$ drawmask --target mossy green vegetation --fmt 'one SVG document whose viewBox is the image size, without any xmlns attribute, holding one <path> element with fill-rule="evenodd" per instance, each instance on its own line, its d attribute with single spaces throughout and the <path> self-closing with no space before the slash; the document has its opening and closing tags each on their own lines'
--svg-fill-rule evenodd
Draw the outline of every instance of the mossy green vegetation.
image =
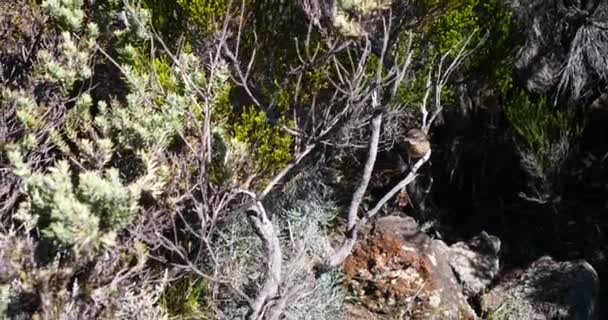
<svg viewBox="0 0 608 320">
<path fill-rule="evenodd" d="M 425 26 L 427 36 L 433 39 L 437 46 L 437 50 L 439 54 L 444 54 L 465 40 L 470 33 L 480 28 L 480 21 L 477 11 L 479 4 L 479 0 L 467 0 L 465 1 L 447 1 L 447 3 L 436 1 L 427 1 L 426 5 L 430 12 L 436 11 L 440 13 Z"/>
<path fill-rule="evenodd" d="M 208 34 L 220 28 L 229 9 L 228 6 L 232 3 L 233 6 L 240 6 L 240 2 L 223 0 L 143 0 L 142 4 L 144 8 L 151 10 L 152 14 L 155 18 L 153 22 L 154 28 L 166 35 L 178 36 L 182 33 L 186 33 L 188 25 L 197 27 L 200 30 Z"/>
<path fill-rule="evenodd" d="M 167 286 L 161 295 L 160 300 L 161 307 L 169 319 L 204 319 L 208 317 L 205 308 L 204 298 L 206 287 L 206 283 L 203 279 L 192 276 L 185 276 L 173 282 Z"/>
<path fill-rule="evenodd" d="M 233 128 L 234 132 L 234 136 L 237 140 L 249 144 L 253 154 L 253 159 L 258 170 L 267 171 L 273 171 L 282 167 L 291 157 L 292 151 L 292 138 L 290 134 L 281 130 L 281 125 L 289 125 L 289 122 L 284 118 L 279 118 L 276 125 L 269 124 L 265 113 L 258 110 L 252 106 L 245 108 L 236 121 Z"/>
<path fill-rule="evenodd" d="M 181 8 L 190 21 L 192 23 L 208 33 L 221 27 L 225 16 L 228 11 L 228 7 L 231 2 L 234 5 L 240 5 L 240 2 L 232 2 L 225 0 L 176 0 L 176 2 Z"/>
<path fill-rule="evenodd" d="M 475 46 L 475 50 L 459 69 L 460 74 L 474 73 L 479 74 L 490 87 L 497 87 L 499 95 L 506 96 L 513 85 L 512 73 L 513 67 L 513 49 L 517 39 L 517 35 L 512 26 L 511 11 L 503 0 L 480 1 L 476 0 L 458 1 L 439 1 L 427 0 L 421 2 L 422 7 L 428 16 L 424 19 L 419 32 L 406 32 L 400 35 L 395 50 L 402 53 L 407 48 L 408 38 L 412 37 L 414 45 L 413 57 L 418 61 L 422 61 L 422 65 L 414 69 L 415 74 L 407 85 L 400 87 L 396 102 L 402 104 L 409 105 L 414 101 L 421 101 L 427 88 L 427 80 L 429 73 L 433 75 L 433 70 L 438 60 L 445 55 L 447 59 L 445 63 L 449 64 L 449 59 L 455 56 L 469 38 L 469 49 Z M 452 83 L 448 82 L 442 91 L 441 102 L 445 107 L 453 103 L 456 96 Z"/>
</svg>

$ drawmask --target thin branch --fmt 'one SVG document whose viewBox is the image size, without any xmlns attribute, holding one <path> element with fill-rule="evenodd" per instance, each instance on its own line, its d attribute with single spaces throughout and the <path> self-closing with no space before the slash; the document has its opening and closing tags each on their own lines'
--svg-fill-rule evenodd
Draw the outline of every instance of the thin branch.
<svg viewBox="0 0 608 320">
<path fill-rule="evenodd" d="M 431 150 L 429 150 L 426 155 L 417 161 L 412 168 L 409 174 L 402 180 L 398 183 L 388 192 L 384 195 L 372 209 L 367 212 L 362 220 L 362 224 L 366 223 L 371 218 L 396 194 L 416 179 L 417 173 L 421 166 L 427 162 L 430 158 L 431 154 Z"/>
<path fill-rule="evenodd" d="M 355 226 L 358 220 L 357 213 L 362 200 L 370 180 L 377 156 L 377 152 L 380 134 L 380 130 L 382 121 L 382 114 L 380 113 L 372 119 L 371 129 L 372 127 L 372 133 L 370 141 L 369 153 L 363 172 L 360 183 L 354 194 L 349 207 L 347 227 L 350 232 Z"/>
<path fill-rule="evenodd" d="M 335 253 L 328 257 L 321 268 L 325 271 L 333 268 L 341 264 L 348 254 L 350 254 L 356 240 L 356 232 L 359 224 L 357 214 L 359 207 L 368 185 L 376 159 L 382 121 L 382 114 L 378 113 L 373 119 L 371 123 L 372 134 L 371 136 L 368 156 L 360 183 L 354 194 L 349 208 L 347 226 L 347 235 L 342 245 Z"/>
</svg>

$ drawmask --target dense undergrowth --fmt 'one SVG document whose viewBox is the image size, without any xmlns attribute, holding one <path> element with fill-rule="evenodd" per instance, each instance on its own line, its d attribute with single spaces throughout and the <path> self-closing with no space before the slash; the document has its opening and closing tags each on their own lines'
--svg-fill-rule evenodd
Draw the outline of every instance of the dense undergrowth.
<svg viewBox="0 0 608 320">
<path fill-rule="evenodd" d="M 512 212 L 539 222 L 548 211 L 554 221 L 547 236 L 558 238 L 564 230 L 554 226 L 574 220 L 581 235 L 593 227 L 600 231 L 593 239 L 603 239 L 607 225 L 605 214 L 571 215 L 579 204 L 597 211 L 605 180 L 605 129 L 588 119 L 588 106 L 605 91 L 606 77 L 598 71 L 589 77 L 577 78 L 578 65 L 567 65 L 569 81 L 559 82 L 559 71 L 538 90 L 538 77 L 532 78 L 526 49 L 534 46 L 523 10 L 504 0 L 478 1 L 329 1 L 119 0 L 7 0 L 0 4 L 0 300 L 0 317 L 56 319 L 201 319 L 234 319 L 256 314 L 257 301 L 263 297 L 274 275 L 269 265 L 282 269 L 278 295 L 281 313 L 292 319 L 338 319 L 347 294 L 340 284 L 343 276 L 338 269 L 319 274 L 313 289 L 303 285 L 345 233 L 341 231 L 350 198 L 361 173 L 371 134 L 369 127 L 377 113 L 385 115 L 378 149 L 383 155 L 398 154 L 403 134 L 410 128 L 429 126 L 434 150 L 432 167 L 418 179 L 436 178 L 430 192 L 411 214 L 420 219 L 437 220 L 436 227 L 457 240 L 471 228 L 485 228 L 507 238 L 507 259 L 540 255 L 547 247 L 523 249 L 513 232 L 514 222 L 496 225 Z M 572 23 L 564 38 L 543 44 L 570 42 L 570 51 L 560 58 L 580 57 L 571 29 L 589 27 Z M 594 263 L 606 262 L 600 256 L 606 248 L 596 246 L 574 257 L 596 256 Z M 585 195 L 572 193 L 580 183 L 591 187 Z M 421 105 L 438 114 L 429 123 Z M 548 62 L 545 71 L 564 61 Z M 249 196 L 259 205 L 248 208 Z M 373 199 L 365 198 L 366 211 Z"/>
</svg>

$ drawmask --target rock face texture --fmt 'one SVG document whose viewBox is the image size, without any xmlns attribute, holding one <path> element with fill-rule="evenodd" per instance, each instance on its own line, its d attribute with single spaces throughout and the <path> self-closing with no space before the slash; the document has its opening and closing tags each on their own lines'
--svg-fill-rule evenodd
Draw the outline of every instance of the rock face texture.
<svg viewBox="0 0 608 320">
<path fill-rule="evenodd" d="M 532 320 L 559 319 L 588 320 L 599 319 L 598 298 L 600 288 L 599 277 L 590 264 L 582 260 L 563 262 L 557 262 L 546 256 L 532 263 L 529 267 L 519 274 L 508 275 L 487 294 L 482 297 L 483 307 L 488 314 L 493 314 L 497 319 L 514 320 L 528 319 Z"/>
<path fill-rule="evenodd" d="M 499 272 L 499 253 L 501 242 L 497 237 L 490 235 L 483 231 L 477 236 L 467 242 L 459 242 L 450 246 L 450 250 L 449 263 L 463 287 L 464 292 L 466 296 L 471 297 L 478 295 L 483 290 L 490 285 Z"/>
<path fill-rule="evenodd" d="M 389 216 L 378 220 L 370 234 L 358 244 L 353 253 L 345 262 L 346 283 L 364 307 L 372 311 L 385 314 L 392 319 L 477 319 L 475 312 L 469 305 L 460 285 L 451 269 L 450 262 L 451 250 L 444 242 L 432 239 L 424 233 L 419 231 L 417 223 L 410 217 L 401 217 Z"/>
<path fill-rule="evenodd" d="M 458 242 L 450 246 L 441 240 L 433 239 L 420 230 L 415 220 L 410 217 L 389 216 L 378 219 L 373 228 L 364 232 L 359 242 L 344 264 L 346 286 L 356 298 L 356 304 L 346 309 L 346 319 L 475 319 L 486 318 L 510 320 L 573 319 L 598 319 L 599 279 L 594 269 L 585 261 L 557 262 L 548 257 L 541 258 L 525 270 L 518 273 L 507 274 L 503 279 L 497 280 L 500 269 L 499 259 L 500 239 L 484 232 L 465 242 Z M 481 300 L 481 315 L 477 314 L 470 304 L 470 300 Z"/>
</svg>

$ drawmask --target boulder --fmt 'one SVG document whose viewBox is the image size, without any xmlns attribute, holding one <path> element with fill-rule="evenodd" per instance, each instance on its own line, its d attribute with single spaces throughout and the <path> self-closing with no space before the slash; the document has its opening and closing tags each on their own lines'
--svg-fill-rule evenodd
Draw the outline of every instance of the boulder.
<svg viewBox="0 0 608 320">
<path fill-rule="evenodd" d="M 470 305 L 450 265 L 450 258 L 454 253 L 443 241 L 431 239 L 428 235 L 420 231 L 415 220 L 410 217 L 389 216 L 379 219 L 373 228 L 365 235 L 345 262 L 346 284 L 361 304 L 371 311 L 388 315 L 388 318 L 425 319 L 478 319 Z"/>
<path fill-rule="evenodd" d="M 472 297 L 476 296 L 489 286 L 499 272 L 499 253 L 501 242 L 499 238 L 482 231 L 481 233 L 467 242 L 458 242 L 450 246 L 449 263 L 460 282 L 463 287 L 464 293 L 467 297 Z"/>
<path fill-rule="evenodd" d="M 527 269 L 517 272 L 512 272 L 504 277 L 501 282 L 482 297 L 482 307 L 485 313 L 493 318 L 509 320 L 533 320 L 558 319 L 593 320 L 599 318 L 598 302 L 600 286 L 598 275 L 591 265 L 585 261 L 581 260 L 562 262 L 556 262 L 550 257 L 545 256 L 532 263 Z"/>
<path fill-rule="evenodd" d="M 352 254 L 346 260 L 344 266 L 346 284 L 358 301 L 358 305 L 351 305 L 347 308 L 350 319 L 479 319 L 469 302 L 472 298 L 479 303 L 484 318 L 511 320 L 532 320 L 559 319 L 598 320 L 599 278 L 593 267 L 584 261 L 555 262 L 551 257 L 544 257 L 534 262 L 526 269 L 507 273 L 498 280 L 500 239 L 484 232 L 465 242 L 458 242 L 450 246 L 441 240 L 433 239 L 421 231 L 416 221 L 412 217 L 389 216 L 378 219 L 374 225 L 364 231 Z"/>
</svg>

